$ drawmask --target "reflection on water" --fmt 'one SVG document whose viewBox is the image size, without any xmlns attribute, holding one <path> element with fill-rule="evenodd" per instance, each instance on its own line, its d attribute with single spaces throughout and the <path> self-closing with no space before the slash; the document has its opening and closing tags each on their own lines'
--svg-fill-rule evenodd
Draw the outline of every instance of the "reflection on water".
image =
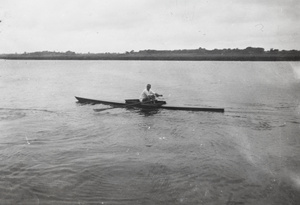
<svg viewBox="0 0 300 205">
<path fill-rule="evenodd" d="M 139 109 L 138 112 L 140 115 L 145 116 L 145 117 L 154 115 L 160 112 L 160 109 L 147 109 L 141 108 L 143 109 Z"/>
<path fill-rule="evenodd" d="M 300 174 L 299 159 L 300 153 L 299 128 L 299 78 L 295 78 L 292 66 L 297 67 L 297 62 L 291 64 L 287 62 L 215 62 L 87 61 L 0 61 L 1 67 L 2 99 L 0 103 L 0 153 L 1 157 L 0 180 L 0 204 L 225 204 L 299 204 L 300 200 L 299 178 Z M 97 112 L 93 110 L 109 108 L 105 105 L 84 105 L 76 103 L 75 95 L 95 99 L 118 101 L 137 98 L 144 87 L 149 82 L 153 85 L 153 89 L 167 97 L 166 102 L 170 105 L 209 107 L 222 107 L 226 110 L 224 114 L 202 112 L 159 110 L 149 110 L 133 108 L 115 108 Z"/>
</svg>

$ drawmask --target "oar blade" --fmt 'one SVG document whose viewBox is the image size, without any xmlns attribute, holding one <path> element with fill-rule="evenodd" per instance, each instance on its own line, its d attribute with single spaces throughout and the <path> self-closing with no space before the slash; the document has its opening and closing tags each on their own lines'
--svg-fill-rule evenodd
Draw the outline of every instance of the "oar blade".
<svg viewBox="0 0 300 205">
<path fill-rule="evenodd" d="M 114 109 L 112 108 L 103 108 L 101 109 L 92 109 L 96 112 L 99 112 L 111 109 Z"/>
</svg>

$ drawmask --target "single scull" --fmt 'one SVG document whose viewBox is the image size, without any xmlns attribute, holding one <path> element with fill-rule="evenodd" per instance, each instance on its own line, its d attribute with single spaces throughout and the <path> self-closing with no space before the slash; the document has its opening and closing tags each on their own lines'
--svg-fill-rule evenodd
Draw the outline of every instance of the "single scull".
<svg viewBox="0 0 300 205">
<path fill-rule="evenodd" d="M 99 100 L 84 98 L 75 96 L 75 97 L 78 101 L 78 103 L 89 104 L 99 104 L 110 105 L 110 106 L 123 108 L 134 107 L 148 109 L 161 109 L 176 110 L 195 111 L 217 112 L 225 112 L 225 108 L 210 108 L 196 107 L 184 106 L 186 107 L 178 106 L 165 106 L 166 102 L 164 101 L 155 101 L 155 103 L 143 103 L 141 102 L 137 99 L 133 99 L 125 100 L 125 103 Z"/>
</svg>

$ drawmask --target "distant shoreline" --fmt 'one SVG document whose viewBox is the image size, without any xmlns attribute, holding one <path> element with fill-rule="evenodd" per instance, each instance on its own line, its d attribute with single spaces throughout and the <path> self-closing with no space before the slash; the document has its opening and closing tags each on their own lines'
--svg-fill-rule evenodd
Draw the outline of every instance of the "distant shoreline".
<svg viewBox="0 0 300 205">
<path fill-rule="evenodd" d="M 0 59 L 9 60 L 106 60 L 119 61 L 134 61 L 132 60 L 141 61 L 300 61 L 300 56 L 291 56 L 287 57 L 283 56 L 231 56 L 201 56 L 197 57 L 189 56 L 177 56 L 175 57 L 171 56 L 159 56 L 155 57 L 149 56 L 137 56 L 139 57 L 132 56 L 102 57 L 84 56 L 68 57 L 64 56 L 48 57 L 37 57 L 31 56 L 33 57 L 11 56 L 0 57 Z"/>
<path fill-rule="evenodd" d="M 17 54 L 1 54 L 0 59 L 13 60 L 136 60 L 159 61 L 300 61 L 300 51 L 295 50 L 287 51 L 280 51 L 277 49 L 273 49 L 266 51 L 262 48 L 256 48 L 248 47 L 245 49 L 221 49 L 208 50 L 201 48 L 197 49 L 185 50 L 151 50 L 133 51 L 122 53 L 83 53 L 77 53 L 70 51 L 65 52 L 45 51 L 29 53 Z"/>
</svg>

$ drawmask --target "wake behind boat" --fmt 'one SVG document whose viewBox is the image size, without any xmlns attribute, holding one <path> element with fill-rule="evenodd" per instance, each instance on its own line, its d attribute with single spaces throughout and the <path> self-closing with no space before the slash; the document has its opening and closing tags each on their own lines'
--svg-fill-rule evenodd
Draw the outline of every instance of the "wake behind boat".
<svg viewBox="0 0 300 205">
<path fill-rule="evenodd" d="M 176 110 L 195 111 L 216 112 L 225 112 L 225 108 L 205 108 L 201 107 L 179 106 L 165 106 L 166 102 L 164 101 L 160 101 L 156 100 L 152 102 L 142 102 L 141 103 L 139 99 L 131 99 L 125 100 L 125 103 L 119 102 L 105 101 L 101 100 L 91 99 L 79 97 L 75 96 L 75 97 L 78 101 L 78 103 L 87 104 L 100 104 L 109 105 L 115 107 L 125 108 L 134 107 L 146 109 L 161 109 Z"/>
</svg>

